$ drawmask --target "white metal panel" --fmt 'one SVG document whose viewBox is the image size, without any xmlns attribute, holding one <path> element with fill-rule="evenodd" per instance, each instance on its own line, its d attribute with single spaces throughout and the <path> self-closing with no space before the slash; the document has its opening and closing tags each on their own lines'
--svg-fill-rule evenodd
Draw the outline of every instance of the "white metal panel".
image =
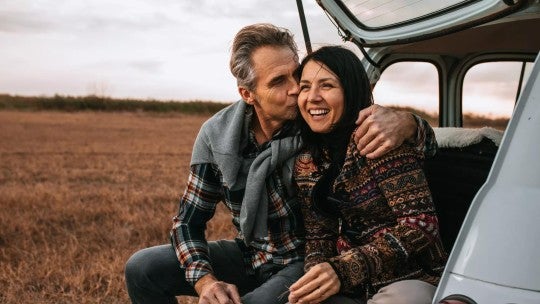
<svg viewBox="0 0 540 304">
<path fill-rule="evenodd" d="M 524 304 L 536 304 L 540 303 L 540 292 L 507 287 L 472 279 L 458 275 L 452 274 L 450 279 L 444 287 L 445 294 L 439 293 L 435 296 L 433 303 L 437 303 L 445 297 L 449 295 L 456 295 L 454 294 L 464 295 L 470 298 L 479 304 L 509 304 L 513 303 Z"/>
</svg>

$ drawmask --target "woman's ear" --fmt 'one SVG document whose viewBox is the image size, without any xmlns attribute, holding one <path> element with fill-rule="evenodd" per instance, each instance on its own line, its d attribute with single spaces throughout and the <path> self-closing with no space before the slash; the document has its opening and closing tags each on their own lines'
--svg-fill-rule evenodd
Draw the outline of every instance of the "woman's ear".
<svg viewBox="0 0 540 304">
<path fill-rule="evenodd" d="M 238 87 L 238 91 L 241 97 L 247 104 L 252 105 L 254 100 L 253 96 L 255 95 L 251 92 L 251 91 L 244 87 Z"/>
</svg>

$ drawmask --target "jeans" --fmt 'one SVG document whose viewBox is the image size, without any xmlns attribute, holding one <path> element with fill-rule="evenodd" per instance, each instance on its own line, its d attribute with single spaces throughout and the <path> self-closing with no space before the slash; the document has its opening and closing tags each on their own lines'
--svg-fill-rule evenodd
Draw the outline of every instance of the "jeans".
<svg viewBox="0 0 540 304">
<path fill-rule="evenodd" d="M 215 275 L 219 280 L 236 285 L 242 298 L 242 303 L 247 304 L 256 303 L 261 304 L 286 303 L 288 295 L 287 288 L 303 275 L 303 262 L 295 262 L 285 266 L 268 263 L 258 268 L 254 274 L 246 274 L 242 253 L 235 241 L 227 240 L 208 242 L 210 262 Z M 197 295 L 192 285 L 185 280 L 185 274 L 177 258 L 174 248 L 169 244 L 142 249 L 132 255 L 126 264 L 125 274 L 127 289 L 130 298 L 133 304 L 146 303 L 177 303 L 176 296 L 182 295 L 193 296 Z"/>
</svg>

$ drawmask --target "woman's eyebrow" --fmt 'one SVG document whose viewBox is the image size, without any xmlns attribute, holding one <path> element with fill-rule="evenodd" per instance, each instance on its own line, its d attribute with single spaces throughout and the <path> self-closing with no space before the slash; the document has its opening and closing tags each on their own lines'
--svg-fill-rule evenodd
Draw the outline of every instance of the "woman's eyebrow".
<svg viewBox="0 0 540 304">
<path fill-rule="evenodd" d="M 304 79 L 300 79 L 301 84 L 303 82 L 309 83 L 313 82 L 330 81 L 328 80 L 333 81 L 337 81 L 337 79 L 330 77 L 327 77 L 323 78 L 316 78 L 312 81 Z"/>
</svg>

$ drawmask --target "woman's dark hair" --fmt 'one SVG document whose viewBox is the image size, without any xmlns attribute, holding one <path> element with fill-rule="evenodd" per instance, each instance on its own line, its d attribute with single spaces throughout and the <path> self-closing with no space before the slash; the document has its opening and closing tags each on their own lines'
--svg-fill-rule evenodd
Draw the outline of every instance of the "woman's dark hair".
<svg viewBox="0 0 540 304">
<path fill-rule="evenodd" d="M 343 162 L 346 150 L 350 137 L 356 126 L 355 122 L 358 116 L 359 111 L 373 104 L 370 82 L 366 72 L 360 60 L 355 53 L 350 50 L 340 46 L 325 46 L 307 55 L 301 62 L 296 71 L 296 76 L 300 79 L 305 65 L 310 61 L 315 61 L 323 64 L 329 68 L 338 78 L 342 86 L 344 93 L 344 108 L 342 116 L 330 133 L 324 134 L 318 134 L 313 132 L 301 116 L 302 115 L 298 115 L 297 122 L 300 128 L 304 143 L 311 152 L 314 158 L 316 163 L 321 162 L 322 153 L 322 149 L 326 147 L 330 153 L 329 157 L 331 161 L 340 167 Z"/>
</svg>

